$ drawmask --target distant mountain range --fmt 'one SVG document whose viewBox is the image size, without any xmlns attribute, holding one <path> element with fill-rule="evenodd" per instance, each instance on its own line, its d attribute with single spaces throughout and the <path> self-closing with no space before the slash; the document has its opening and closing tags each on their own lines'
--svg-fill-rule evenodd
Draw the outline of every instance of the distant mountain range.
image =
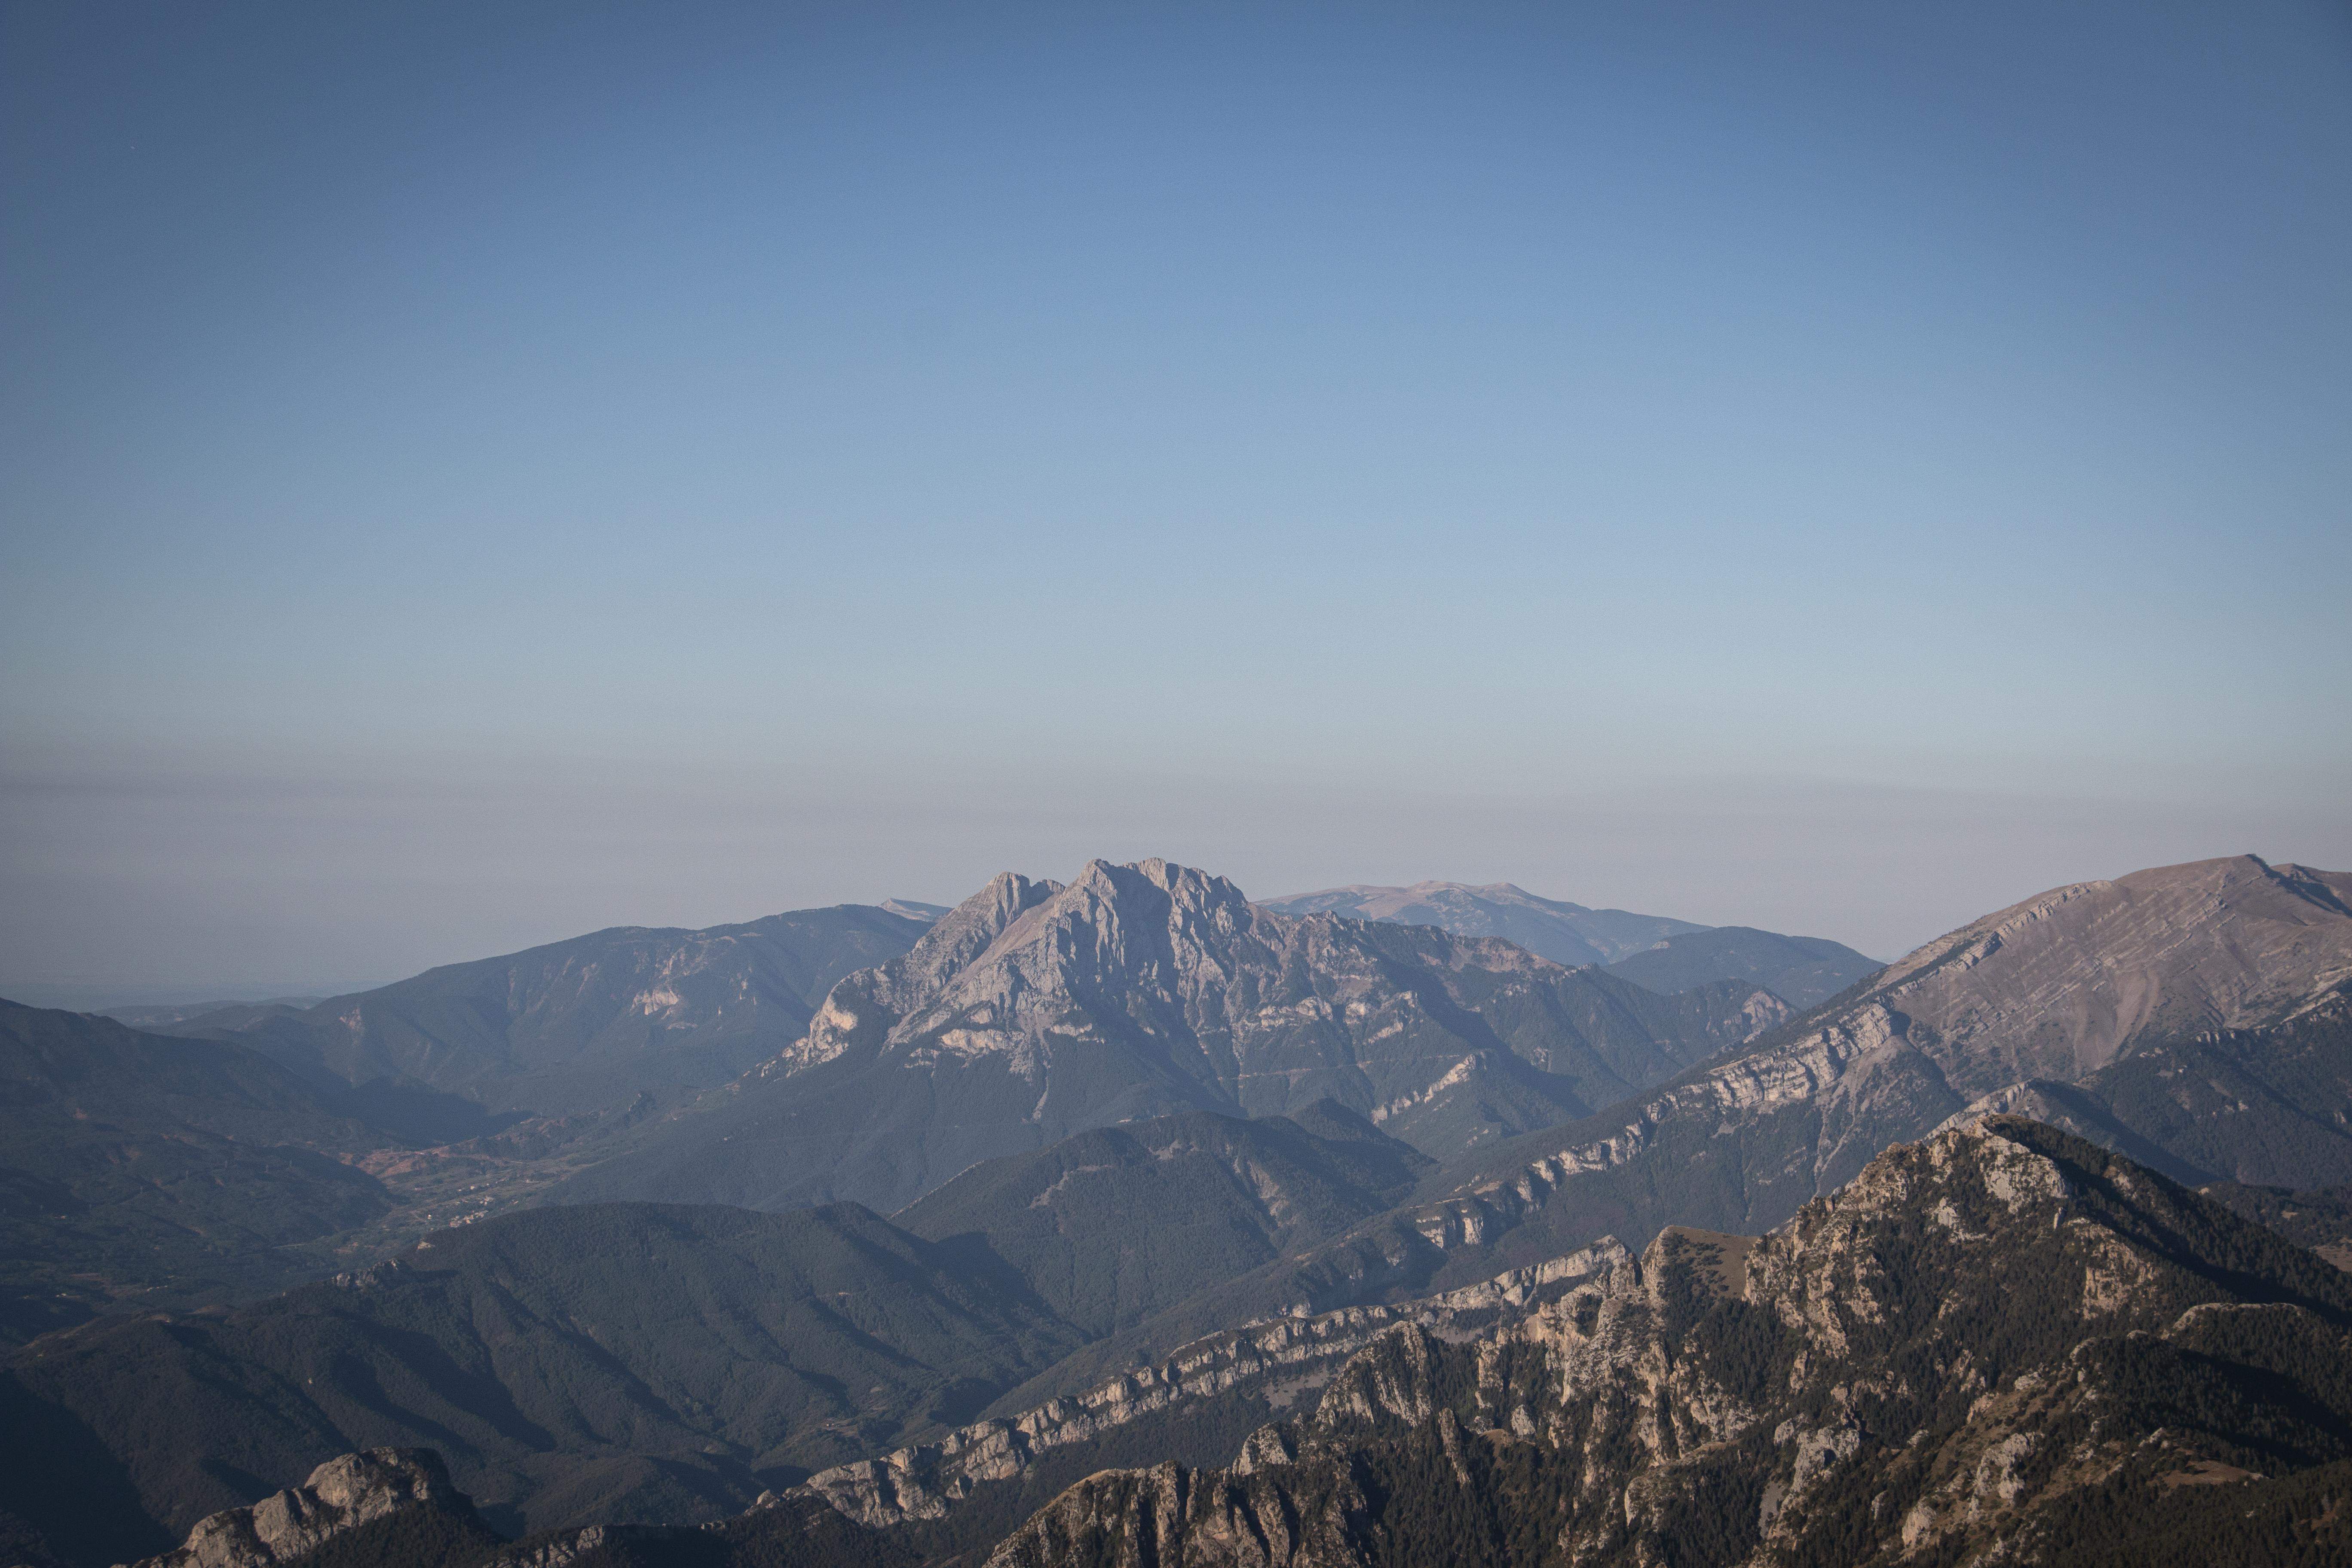
<svg viewBox="0 0 2352 1568">
<path fill-rule="evenodd" d="M 1957 930 L 1798 1014 L 1759 977 L 1846 963 L 1823 944 L 1738 928 L 1671 930 L 1609 963 L 1565 966 L 1489 932 L 1254 904 L 1221 877 L 1160 861 L 1089 864 L 1067 886 L 1007 875 L 948 912 L 845 906 L 709 932 L 614 931 L 365 993 L 336 1057 L 313 1010 L 214 1022 L 218 1037 L 165 1037 L 84 1016 L 0 1005 L 0 1314 L 17 1346 L 0 1369 L 0 1554 L 93 1568 L 166 1548 L 203 1517 L 320 1478 L 312 1492 L 209 1527 L 205 1568 L 294 1567 L 225 1546 L 306 1518 L 302 1568 L 349 1563 L 934 1565 L 1250 1562 L 2336 1562 L 2352 1511 L 2352 1299 L 2327 1259 L 2352 1253 L 2352 877 L 2237 856 L 2054 889 Z M 494 1102 L 554 1083 L 581 1098 L 553 1116 Z M 642 998 L 662 986 L 679 1027 L 648 1030 Z"/>
<path fill-rule="evenodd" d="M 1610 963 L 1643 951 L 1669 937 L 1709 929 L 1692 922 L 1612 909 L 1599 910 L 1530 894 L 1510 883 L 1475 885 L 1440 881 L 1426 881 L 1405 887 L 1355 885 L 1265 900 L 1263 907 L 1286 915 L 1334 914 L 1354 919 L 1438 927 L 1461 934 L 1501 937 L 1541 956 L 1569 966 Z"/>
<path fill-rule="evenodd" d="M 842 905 L 700 930 L 619 927 L 500 957 L 443 966 L 393 984 L 305 1007 L 236 1005 L 146 1024 L 165 1033 L 238 1041 L 324 1086 L 386 1083 L 466 1098 L 491 1110 L 561 1115 L 626 1101 L 640 1091 L 663 1094 L 718 1086 L 780 1050 L 804 1033 L 816 1003 L 841 976 L 904 953 L 937 915 L 934 907 L 895 902 L 890 906 Z"/>
<path fill-rule="evenodd" d="M 1334 913 L 1361 919 L 1439 927 L 1460 934 L 1498 936 L 1564 965 L 1601 964 L 1646 988 L 1672 994 L 1718 980 L 1759 984 L 1800 1010 L 1820 1003 L 1882 967 L 1875 960 L 1827 939 L 1784 936 L 1747 927 L 1713 928 L 1676 920 L 1539 898 L 1511 884 L 1470 885 L 1430 880 L 1407 887 L 1353 886 L 1266 900 L 1265 907 L 1286 914 Z"/>
<path fill-rule="evenodd" d="M 244 1043 L 325 1089 L 366 1088 L 377 1098 L 376 1119 L 415 1139 L 446 1142 L 490 1129 L 456 1099 L 497 1114 L 562 1116 L 614 1106 L 647 1092 L 667 1103 L 725 1083 L 800 1040 L 835 983 L 903 954 L 949 908 L 895 899 L 876 906 L 843 905 L 700 930 L 619 927 L 499 957 L 446 965 L 374 990 L 332 997 L 206 1005 L 141 1005 L 109 1012 L 142 1030 Z M 1837 943 L 1584 907 L 1535 897 L 1507 884 L 1478 888 L 1433 881 L 1408 889 L 1346 888 L 1259 905 L 1279 915 L 1326 913 L 1500 938 L 1567 966 L 1603 963 L 1644 990 L 1676 995 L 1720 980 L 1765 988 L 1796 1008 L 1812 1005 L 1877 966 Z"/>
</svg>

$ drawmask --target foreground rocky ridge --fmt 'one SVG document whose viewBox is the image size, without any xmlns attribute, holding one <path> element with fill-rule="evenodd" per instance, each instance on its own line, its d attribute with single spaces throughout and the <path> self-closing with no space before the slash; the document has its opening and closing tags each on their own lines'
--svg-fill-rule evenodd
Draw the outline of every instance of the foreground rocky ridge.
<svg viewBox="0 0 2352 1568">
<path fill-rule="evenodd" d="M 1194 1414 L 1214 1401 L 1233 1409 L 1275 1410 L 1302 1403 L 1321 1389 L 1344 1363 L 1398 1325 L 1412 1324 L 1449 1342 L 1466 1340 L 1517 1320 L 1582 1286 L 1630 1268 L 1634 1261 L 1621 1245 L 1609 1242 L 1435 1298 L 1389 1307 L 1365 1307 L 1247 1325 L 1181 1348 L 1165 1360 L 1010 1418 L 991 1419 L 965 1426 L 940 1440 L 817 1473 L 801 1489 L 860 1523 L 879 1531 L 943 1519 L 986 1486 L 1029 1476 L 1066 1448 L 1098 1449 L 1112 1433 L 1171 1415 Z"/>
<path fill-rule="evenodd" d="M 1060 1568 L 1060 1564 L 1722 1563 L 1977 1562 L 2198 1561 L 2225 1541 L 2243 1562 L 2352 1547 L 2352 1285 L 2320 1259 L 2096 1147 L 2020 1119 L 1989 1119 L 1885 1154 L 1844 1190 L 1760 1240 L 1669 1229 L 1633 1264 L 1598 1274 L 1514 1324 L 1458 1345 L 1412 1322 L 1388 1331 L 1326 1389 L 1312 1416 L 1260 1429 L 1227 1467 L 1196 1469 L 1172 1464 L 1097 1476 L 1075 1486 L 995 1550 L 994 1568 Z"/>
</svg>

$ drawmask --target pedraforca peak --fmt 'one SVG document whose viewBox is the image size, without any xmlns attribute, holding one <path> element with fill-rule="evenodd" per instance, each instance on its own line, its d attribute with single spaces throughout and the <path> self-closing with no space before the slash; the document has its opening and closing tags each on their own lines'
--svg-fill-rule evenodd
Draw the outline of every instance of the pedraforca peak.
<svg viewBox="0 0 2352 1568">
<path fill-rule="evenodd" d="M 1192 1110 L 1251 1118 L 1288 1114 L 1329 1100 L 1435 1160 L 1587 1114 L 1679 1073 L 1785 1019 L 1787 1005 L 1753 983 L 1722 981 L 1666 995 L 1598 971 L 1560 966 L 1501 939 L 1328 914 L 1287 915 L 1254 903 L 1231 879 L 1162 858 L 1085 863 L 1066 885 L 1006 873 L 931 926 L 899 957 L 838 980 L 815 1008 L 807 1035 L 708 1105 L 667 1121 L 587 1175 L 572 1196 L 691 1195 L 761 1207 L 848 1199 L 895 1211 L 979 1161 L 1030 1151 L 1080 1131 Z"/>
<path fill-rule="evenodd" d="M 847 1058 L 914 1070 L 994 1062 L 1020 1078 L 1041 1106 L 1052 1069 L 1091 1050 L 1124 1050 L 1148 1059 L 1142 1075 L 1203 1106 L 1260 1116 L 1330 1095 L 1376 1121 L 1430 1116 L 1425 1107 L 1456 1090 L 1498 1106 L 1527 1100 L 1495 1122 L 1434 1135 L 1447 1154 L 1474 1135 L 1523 1131 L 1599 1103 L 1786 1017 L 1786 1006 L 1752 985 L 1670 1001 L 1551 964 L 1502 941 L 1320 914 L 1287 916 L 1255 904 L 1229 879 L 1156 857 L 1128 864 L 1092 859 L 1066 885 L 1003 874 L 939 921 L 903 957 L 839 982 L 817 1010 L 808 1035 L 766 1071 L 789 1076 Z M 1536 1105 L 1546 1088 L 1495 1081 L 1527 1075 L 1508 1058 L 1521 1057 L 1550 1090 L 1591 1082 L 1576 1102 Z M 1463 1015 L 1495 1004 L 1510 1011 L 1509 1022 L 1464 1021 Z M 1447 977 L 1427 987 L 1401 977 L 1414 968 Z M 1455 993 L 1433 1015 L 1423 996 L 1440 988 Z M 1624 1044 L 1591 1038 L 1606 1029 L 1630 1036 Z"/>
</svg>

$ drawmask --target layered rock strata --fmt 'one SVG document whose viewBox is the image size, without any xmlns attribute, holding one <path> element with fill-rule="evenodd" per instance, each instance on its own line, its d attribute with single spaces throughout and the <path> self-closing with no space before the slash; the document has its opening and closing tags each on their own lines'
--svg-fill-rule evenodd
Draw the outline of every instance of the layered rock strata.
<svg viewBox="0 0 2352 1568">
<path fill-rule="evenodd" d="M 1758 1241 L 1669 1229 L 1633 1264 L 1599 1271 L 1515 1321 L 1456 1344 L 1413 1321 L 1390 1326 L 1328 1385 L 1311 1416 L 1262 1427 L 1229 1466 L 1108 1471 L 1072 1487 L 996 1549 L 992 1568 L 1060 1568 L 1074 1563 L 1322 1566 L 1412 1561 L 1497 1563 L 2077 1562 L 2087 1547 L 2123 1548 L 2159 1527 L 2186 1541 L 2273 1525 L 2318 1550 L 2352 1541 L 2352 1518 L 2321 1493 L 2352 1455 L 2352 1285 L 2320 1259 L 2122 1159 L 2034 1122 L 1991 1118 L 1886 1153 L 1842 1192 Z"/>
</svg>

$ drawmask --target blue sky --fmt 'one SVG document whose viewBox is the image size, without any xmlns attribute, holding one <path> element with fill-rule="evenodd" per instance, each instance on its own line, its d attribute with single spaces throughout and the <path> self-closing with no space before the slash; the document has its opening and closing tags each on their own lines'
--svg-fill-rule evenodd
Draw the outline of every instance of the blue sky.
<svg viewBox="0 0 2352 1568">
<path fill-rule="evenodd" d="M 704 923 L 841 899 L 958 898 L 999 868 L 1064 878 L 1091 854 L 1186 858 L 1268 894 L 1344 880 L 1511 879 L 1553 896 L 1833 935 L 1884 955 L 2054 882 L 2231 851 L 2352 866 L 2352 23 L 2339 5 L 2227 6 L 7 6 L 0 16 L 0 984 L 354 983 L 611 923 Z"/>
</svg>

